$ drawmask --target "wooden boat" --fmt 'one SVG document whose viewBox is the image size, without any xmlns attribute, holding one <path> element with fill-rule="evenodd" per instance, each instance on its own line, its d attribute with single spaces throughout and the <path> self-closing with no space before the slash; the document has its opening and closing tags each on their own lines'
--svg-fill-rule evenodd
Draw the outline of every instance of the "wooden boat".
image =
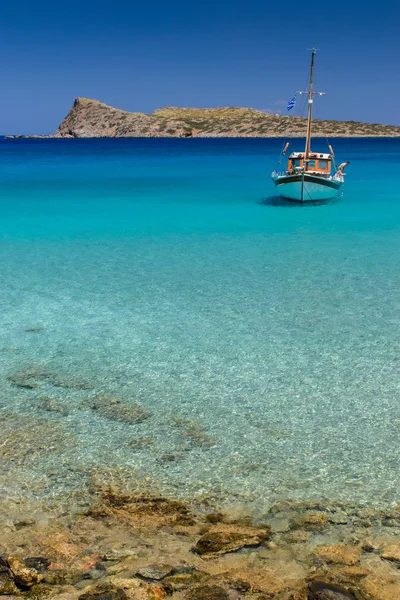
<svg viewBox="0 0 400 600">
<path fill-rule="evenodd" d="M 281 197 L 287 199 L 302 202 L 309 202 L 327 200 L 333 198 L 343 191 L 344 179 L 344 168 L 350 163 L 346 162 L 337 167 L 333 150 L 329 145 L 330 153 L 317 153 L 311 151 L 311 138 L 312 110 L 315 93 L 323 96 L 323 92 L 313 92 L 314 67 L 316 50 L 312 48 L 309 91 L 297 93 L 308 95 L 308 111 L 306 140 L 304 152 L 292 152 L 288 158 L 287 169 L 282 171 L 276 170 L 272 171 L 272 179 Z M 283 150 L 281 160 L 285 155 L 290 143 L 287 143 Z M 335 169 L 332 175 L 332 165 Z"/>
</svg>

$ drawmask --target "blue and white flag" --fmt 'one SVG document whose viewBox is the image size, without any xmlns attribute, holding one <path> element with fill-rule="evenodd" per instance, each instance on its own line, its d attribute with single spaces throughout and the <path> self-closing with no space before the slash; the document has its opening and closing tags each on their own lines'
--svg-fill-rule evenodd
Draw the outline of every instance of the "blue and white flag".
<svg viewBox="0 0 400 600">
<path fill-rule="evenodd" d="M 295 106 L 296 100 L 296 94 L 289 102 L 287 106 L 287 110 L 289 111 Z"/>
</svg>

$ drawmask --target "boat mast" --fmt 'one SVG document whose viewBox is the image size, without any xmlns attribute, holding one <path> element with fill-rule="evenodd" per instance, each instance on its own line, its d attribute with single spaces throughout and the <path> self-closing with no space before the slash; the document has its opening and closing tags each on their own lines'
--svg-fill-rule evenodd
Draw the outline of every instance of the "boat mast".
<svg viewBox="0 0 400 600">
<path fill-rule="evenodd" d="M 305 157 L 304 161 L 305 165 L 305 171 L 308 167 L 309 155 L 310 151 L 311 131 L 312 114 L 313 98 L 313 89 L 314 67 L 314 62 L 316 51 L 313 47 L 312 52 L 310 72 L 310 80 L 308 96 L 308 113 L 307 130 L 305 152 Z"/>
</svg>

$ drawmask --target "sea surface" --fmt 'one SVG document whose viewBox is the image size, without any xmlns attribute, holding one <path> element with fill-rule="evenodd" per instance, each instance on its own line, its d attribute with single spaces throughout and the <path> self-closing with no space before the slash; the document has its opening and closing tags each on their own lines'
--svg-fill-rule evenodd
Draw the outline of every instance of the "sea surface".
<svg viewBox="0 0 400 600">
<path fill-rule="evenodd" d="M 400 168 L 400 139 L 339 139 L 334 144 L 338 161 L 350 160 L 343 197 L 322 205 L 297 205 L 277 199 L 270 177 L 282 145 L 281 140 L 253 139 L 124 139 L 120 140 L 0 140 L 0 418 L 1 497 L 54 498 L 87 485 L 94 472 L 121 472 L 138 480 L 142 477 L 183 498 L 214 498 L 246 503 L 261 511 L 278 499 L 338 498 L 349 502 L 390 504 L 400 500 L 400 197 L 397 178 Z M 325 150 L 325 141 L 315 140 L 313 150 Z"/>
</svg>

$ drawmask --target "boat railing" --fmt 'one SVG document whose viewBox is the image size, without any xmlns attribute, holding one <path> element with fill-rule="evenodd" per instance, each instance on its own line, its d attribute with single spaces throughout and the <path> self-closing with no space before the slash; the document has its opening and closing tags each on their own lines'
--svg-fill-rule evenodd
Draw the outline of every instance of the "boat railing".
<svg viewBox="0 0 400 600">
<path fill-rule="evenodd" d="M 344 181 L 344 174 L 342 173 L 336 172 L 338 173 L 335 173 L 332 179 L 339 181 L 343 183 Z"/>
</svg>

